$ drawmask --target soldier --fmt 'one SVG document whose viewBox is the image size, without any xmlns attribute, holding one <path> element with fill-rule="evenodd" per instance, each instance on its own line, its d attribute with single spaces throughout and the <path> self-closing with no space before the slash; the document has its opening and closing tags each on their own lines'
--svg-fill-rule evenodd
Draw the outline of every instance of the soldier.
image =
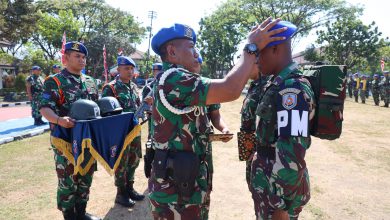
<svg viewBox="0 0 390 220">
<path fill-rule="evenodd" d="M 354 87 L 354 94 L 355 102 L 358 102 L 359 90 L 360 84 L 360 80 L 359 75 L 360 74 L 356 73 L 354 75 L 355 86 Z"/>
<path fill-rule="evenodd" d="M 366 89 L 365 93 L 366 99 L 368 99 L 370 95 L 371 83 L 371 79 L 370 75 L 366 75 Z"/>
<path fill-rule="evenodd" d="M 383 71 L 384 77 L 380 83 L 380 86 L 382 86 L 383 92 L 384 103 L 385 103 L 383 107 L 389 107 L 390 97 L 390 80 L 389 71 Z"/>
<path fill-rule="evenodd" d="M 121 161 L 115 173 L 115 184 L 117 188 L 117 193 L 115 202 L 125 207 L 132 207 L 135 205 L 135 201 L 140 201 L 144 199 L 144 195 L 140 194 L 134 190 L 134 173 L 139 164 L 141 156 L 141 137 L 139 134 L 126 149 L 123 154 Z M 135 62 L 130 57 L 120 56 L 117 58 L 118 74 L 113 81 L 103 87 L 102 97 L 111 96 L 116 98 L 119 102 L 124 112 L 135 112 L 140 105 L 140 101 L 136 85 L 131 81 L 134 76 L 134 69 L 136 66 Z"/>
<path fill-rule="evenodd" d="M 44 79 L 40 76 L 41 74 L 41 68 L 38 66 L 33 66 L 31 70 L 32 70 L 32 75 L 28 76 L 26 80 L 26 90 L 28 97 L 28 98 L 31 102 L 32 114 L 33 119 L 34 117 L 34 125 L 38 126 L 47 124 L 48 123 L 42 121 L 42 116 L 40 112 L 39 111 L 39 105 L 38 107 L 40 97 L 43 91 L 43 87 Z"/>
<path fill-rule="evenodd" d="M 354 84 L 355 82 L 353 78 L 353 76 L 350 72 L 349 77 L 347 82 L 348 94 L 351 99 L 353 95 L 353 89 L 355 85 Z"/>
<path fill-rule="evenodd" d="M 380 101 L 379 96 L 380 92 L 379 81 L 380 83 L 379 76 L 378 74 L 374 74 L 374 79 L 371 83 L 372 89 L 371 88 L 372 92 L 372 93 L 375 105 L 378 106 L 379 106 Z"/>
<path fill-rule="evenodd" d="M 384 90 L 382 85 L 380 84 L 382 83 L 379 83 L 380 95 L 380 100 L 384 101 Z M 380 81 L 381 82 L 384 78 L 383 74 L 382 76 L 381 74 L 379 82 Z"/>
<path fill-rule="evenodd" d="M 152 131 L 153 145 L 155 152 L 151 175 L 149 179 L 149 196 L 154 219 L 202 219 L 207 211 L 203 205 L 207 195 L 209 170 L 206 159 L 206 150 L 209 144 L 208 137 L 210 129 L 205 107 L 208 105 L 231 101 L 238 98 L 251 73 L 258 70 L 255 64 L 258 57 L 258 51 L 270 42 L 284 39 L 284 37 L 270 37 L 286 29 L 279 29 L 269 32 L 267 31 L 280 20 L 271 21 L 268 19 L 260 25 L 254 26 L 248 36 L 244 51 L 236 65 L 224 79 L 212 80 L 193 73 L 198 67 L 198 54 L 194 48 L 196 41 L 196 35 L 191 27 L 180 24 L 175 24 L 171 27 L 162 29 L 153 37 L 151 45 L 154 52 L 160 56 L 163 62 L 164 73 L 158 74 L 153 91 L 154 100 L 152 110 Z"/>
<path fill-rule="evenodd" d="M 56 64 L 52 66 L 53 73 L 49 75 L 54 75 L 61 72 L 61 66 Z"/>
<path fill-rule="evenodd" d="M 68 128 L 74 127 L 75 120 L 68 116 L 72 104 L 79 99 L 87 99 L 97 101 L 97 94 L 90 95 L 89 88 L 85 80 L 85 76 L 80 73 L 85 66 L 88 53 L 87 49 L 81 42 L 69 42 L 65 44 L 65 59 L 68 65 L 59 73 L 46 79 L 40 105 L 40 110 L 43 116 L 50 122 L 52 126 L 56 125 Z M 92 183 L 93 175 L 96 168 L 96 161 L 84 177 L 80 173 L 74 174 L 74 165 L 66 158 L 62 152 L 55 148 L 52 143 L 58 180 L 57 199 L 57 206 L 59 210 L 63 212 L 64 220 L 70 220 L 81 219 L 86 220 L 93 219 L 101 219 L 90 214 L 86 213 L 86 208 L 89 197 L 89 190 Z M 88 161 L 92 156 L 88 150 L 84 154 L 84 158 Z"/>
<path fill-rule="evenodd" d="M 270 43 L 261 52 L 259 62 L 260 73 L 271 76 L 263 90 L 257 107 L 256 114 L 259 118 L 256 130 L 258 142 L 257 151 L 253 158 L 251 170 L 251 191 L 257 219 L 297 219 L 303 207 L 310 200 L 309 177 L 304 158 L 306 150 L 310 147 L 310 134 L 309 127 L 310 121 L 314 116 L 314 94 L 309 83 L 298 69 L 298 64 L 293 62 L 291 52 L 291 42 L 290 38 L 297 30 L 296 26 L 288 22 L 280 22 L 278 27 L 286 25 L 289 29 L 282 33 L 288 35 L 287 40 Z"/>
<path fill-rule="evenodd" d="M 360 83 L 359 88 L 359 93 L 361 100 L 362 104 L 365 104 L 366 97 L 367 83 L 366 75 L 362 74 L 364 75 L 361 75 L 361 78 L 359 82 Z"/>
</svg>

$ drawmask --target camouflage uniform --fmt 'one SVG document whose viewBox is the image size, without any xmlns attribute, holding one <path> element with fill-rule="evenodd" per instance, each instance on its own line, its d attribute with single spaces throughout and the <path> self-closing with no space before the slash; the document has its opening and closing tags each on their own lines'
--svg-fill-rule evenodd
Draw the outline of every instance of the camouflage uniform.
<svg viewBox="0 0 390 220">
<path fill-rule="evenodd" d="M 359 95 L 361 99 L 361 101 L 364 105 L 366 99 L 366 95 L 367 85 L 368 87 L 367 82 L 369 82 L 365 79 L 362 79 L 358 82 L 360 83 L 359 88 Z"/>
<path fill-rule="evenodd" d="M 209 146 L 208 135 L 211 131 L 211 126 L 206 113 L 207 111 L 205 106 L 207 94 L 209 88 L 210 80 L 193 73 L 180 70 L 173 73 L 166 78 L 164 85 L 160 85 L 156 84 L 153 89 L 154 97 L 152 112 L 153 123 L 152 127 L 153 141 L 155 150 L 171 154 L 178 152 L 192 152 L 199 157 L 201 161 L 194 185 L 194 191 L 188 202 L 184 201 L 176 189 L 175 184 L 171 174 L 166 178 L 156 178 L 156 167 L 153 165 L 151 176 L 149 179 L 149 196 L 152 209 L 152 213 L 155 219 L 181 219 L 207 219 L 208 211 L 203 204 L 206 202 L 209 185 L 209 177 L 210 169 L 207 164 L 206 155 Z M 167 100 L 173 107 L 180 109 L 187 107 L 197 106 L 198 110 L 183 114 L 175 114 L 162 104 L 159 93 L 160 88 L 164 93 Z M 176 66 L 164 62 L 163 67 L 164 71 Z M 157 83 L 160 80 L 161 74 L 157 75 Z"/>
<path fill-rule="evenodd" d="M 59 117 L 68 116 L 72 103 L 80 99 L 89 99 L 97 102 L 97 94 L 92 93 L 84 75 L 81 76 L 72 74 L 65 69 L 64 68 L 61 72 L 53 76 L 47 78 L 44 83 L 44 91 L 40 100 L 40 108 L 45 107 L 52 109 Z M 86 205 L 89 198 L 89 189 L 92 183 L 93 174 L 96 169 L 96 162 L 90 169 L 85 176 L 79 174 L 73 175 L 74 165 L 70 163 L 63 154 L 52 145 L 58 180 L 57 199 L 57 205 L 58 209 L 64 212 L 68 211 L 79 205 Z M 89 161 L 92 156 L 87 149 L 85 152 L 85 161 Z M 56 79 L 59 83 L 58 86 Z"/>
<path fill-rule="evenodd" d="M 359 93 L 360 79 L 361 78 L 357 78 L 353 81 L 355 81 L 354 94 L 355 102 L 358 102 Z"/>
<path fill-rule="evenodd" d="M 372 88 L 372 93 L 375 105 L 379 105 L 380 101 L 379 96 L 380 93 L 379 78 L 375 79 L 374 79 L 371 84 Z"/>
<path fill-rule="evenodd" d="M 148 84 L 143 88 L 142 93 L 142 100 L 144 100 L 152 90 L 154 86 L 156 81 L 154 80 Z M 148 123 L 148 140 L 152 139 L 151 138 L 151 130 L 152 122 L 151 118 L 149 118 Z"/>
<path fill-rule="evenodd" d="M 243 104 L 241 110 L 241 123 L 240 132 L 251 133 L 255 133 L 256 127 L 256 115 L 255 113 L 258 103 L 262 88 L 262 81 L 263 80 L 259 79 L 258 80 L 252 81 L 249 88 L 245 98 L 243 101 Z M 246 160 L 246 180 L 249 188 L 250 190 L 250 173 L 252 160 L 248 160 L 247 162 Z"/>
<path fill-rule="evenodd" d="M 380 83 L 381 87 L 382 85 L 383 92 L 383 96 L 385 104 L 384 106 L 387 107 L 389 106 L 390 100 L 390 76 L 385 76 Z"/>
<path fill-rule="evenodd" d="M 273 212 L 277 209 L 282 209 L 287 210 L 291 219 L 297 219 L 302 207 L 310 200 L 309 177 L 304 158 L 306 150 L 309 148 L 311 142 L 309 128 L 309 120 L 314 116 L 313 108 L 314 94 L 307 80 L 299 77 L 300 72 L 297 70 L 297 66 L 293 63 L 280 72 L 276 77 L 272 77 L 264 88 L 256 112 L 259 117 L 259 121 L 256 132 L 259 142 L 257 150 L 253 158 L 251 173 L 251 191 L 256 213 L 257 219 L 271 219 Z"/>
<path fill-rule="evenodd" d="M 126 149 L 123 154 L 122 158 L 118 167 L 115 173 L 115 185 L 119 188 L 125 188 L 133 184 L 134 180 L 134 175 L 135 171 L 139 164 L 141 156 L 141 137 L 139 134 L 133 141 Z M 118 75 L 115 79 L 108 84 L 103 87 L 102 97 L 111 96 L 117 98 L 124 112 L 135 112 L 140 105 L 140 101 L 138 93 L 136 84 L 131 82 L 127 84 L 121 81 Z"/>
<path fill-rule="evenodd" d="M 348 79 L 347 83 L 348 93 L 349 97 L 352 98 L 353 96 L 353 89 L 355 85 L 355 82 L 352 76 L 351 75 Z"/>
<path fill-rule="evenodd" d="M 43 87 L 44 79 L 40 76 L 38 76 L 34 74 L 33 74 L 28 77 L 27 76 L 26 82 L 30 84 L 31 86 L 31 92 L 32 98 L 31 103 L 32 113 L 32 117 L 35 119 L 41 118 L 42 116 L 39 111 L 39 100 L 41 95 L 43 91 Z"/>
</svg>

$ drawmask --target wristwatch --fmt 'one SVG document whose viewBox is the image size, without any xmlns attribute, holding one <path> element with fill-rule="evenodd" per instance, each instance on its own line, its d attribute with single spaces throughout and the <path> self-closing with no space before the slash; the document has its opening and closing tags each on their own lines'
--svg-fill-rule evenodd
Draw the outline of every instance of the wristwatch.
<svg viewBox="0 0 390 220">
<path fill-rule="evenodd" d="M 249 43 L 245 45 L 244 50 L 245 51 L 250 54 L 256 55 L 257 56 L 259 51 L 258 50 L 257 45 L 253 43 Z"/>
</svg>

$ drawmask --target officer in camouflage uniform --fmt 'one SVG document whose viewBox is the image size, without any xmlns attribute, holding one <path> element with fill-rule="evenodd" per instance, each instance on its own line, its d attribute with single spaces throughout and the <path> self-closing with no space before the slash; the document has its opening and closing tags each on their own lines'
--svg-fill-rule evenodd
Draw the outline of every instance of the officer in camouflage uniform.
<svg viewBox="0 0 390 220">
<path fill-rule="evenodd" d="M 198 54 L 195 50 L 196 36 L 192 28 L 181 24 L 175 24 L 171 27 L 162 29 L 152 38 L 152 48 L 156 54 L 160 55 L 163 62 L 163 68 L 165 72 L 158 75 L 156 84 L 153 89 L 154 100 L 152 110 L 152 131 L 153 145 L 155 152 L 151 175 L 149 179 L 149 196 L 154 219 L 207 219 L 207 209 L 204 205 L 207 199 L 209 176 L 210 171 L 207 164 L 206 153 L 209 144 L 208 135 L 211 131 L 211 126 L 208 119 L 206 106 L 208 105 L 231 101 L 239 97 L 243 88 L 252 72 L 257 70 L 255 65 L 258 51 L 270 42 L 283 39 L 283 37 L 269 37 L 286 29 L 280 29 L 269 32 L 268 31 L 278 20 L 272 22 L 268 19 L 260 25 L 254 26 L 248 36 L 248 43 L 238 63 L 223 80 L 211 80 L 194 73 L 198 65 Z"/>
<path fill-rule="evenodd" d="M 348 77 L 347 84 L 348 94 L 351 99 L 353 95 L 353 89 L 355 85 L 354 82 L 355 82 L 353 78 L 353 75 L 351 74 L 349 74 L 349 79 Z"/>
<path fill-rule="evenodd" d="M 52 68 L 53 72 L 49 75 L 54 75 L 61 72 L 61 66 L 56 64 L 52 66 Z"/>
<path fill-rule="evenodd" d="M 389 107 L 390 97 L 390 80 L 389 71 L 384 71 L 384 76 L 380 83 L 381 88 L 382 86 L 383 91 L 383 95 L 384 101 L 385 103 L 383 107 Z"/>
<path fill-rule="evenodd" d="M 86 57 L 88 54 L 87 48 L 80 42 L 69 42 L 65 44 L 65 58 L 67 62 L 67 67 L 57 74 L 46 79 L 44 85 L 44 90 L 40 104 L 40 110 L 43 116 L 50 122 L 52 126 L 56 125 L 68 128 L 74 127 L 75 120 L 68 116 L 72 103 L 80 99 L 87 99 L 97 101 L 98 94 L 91 94 L 91 89 L 86 81 L 85 76 L 81 74 L 81 70 L 85 67 L 86 61 Z M 89 192 L 93 177 L 93 174 L 96 169 L 96 161 L 84 177 L 78 173 L 74 175 L 74 165 L 66 158 L 62 152 L 57 149 L 52 145 L 56 167 L 58 180 L 57 201 L 57 206 L 59 210 L 63 212 L 64 219 L 69 220 L 78 220 L 101 219 L 86 213 L 86 208 L 89 197 Z M 88 150 L 84 153 L 85 161 L 89 161 L 92 156 Z"/>
<path fill-rule="evenodd" d="M 139 134 L 126 149 L 123 154 L 121 161 L 115 173 L 115 184 L 117 188 L 117 193 L 115 202 L 126 207 L 131 207 L 135 205 L 135 201 L 140 201 L 144 199 L 144 196 L 136 192 L 133 187 L 134 183 L 134 173 L 139 164 L 141 156 L 141 137 Z M 118 71 L 119 73 L 113 81 L 103 87 L 102 97 L 112 96 L 118 100 L 124 112 L 135 112 L 140 105 L 140 101 L 136 85 L 131 81 L 134 75 L 134 69 L 136 66 L 135 62 L 130 57 L 121 56 L 117 58 Z"/>
<path fill-rule="evenodd" d="M 298 28 L 289 22 L 282 21 L 275 27 L 288 27 L 287 31 L 280 34 L 286 36 L 287 40 L 270 43 L 261 53 L 259 61 L 259 67 L 262 74 L 266 74 L 271 76 L 260 95 L 259 103 L 256 110 L 256 114 L 259 118 L 256 133 L 258 141 L 257 151 L 253 158 L 251 172 L 251 191 L 257 219 L 276 219 L 280 220 L 297 219 L 303 207 L 310 200 L 309 177 L 304 158 L 306 150 L 310 147 L 310 141 L 309 121 L 314 115 L 314 94 L 309 83 L 298 69 L 298 65 L 292 61 L 290 38 Z"/>
<path fill-rule="evenodd" d="M 374 74 L 374 79 L 371 83 L 372 93 L 375 105 L 378 106 L 379 106 L 380 101 L 379 96 L 380 92 L 380 88 L 379 83 L 380 83 L 379 76 L 378 74 Z"/>
<path fill-rule="evenodd" d="M 40 97 L 43 91 L 43 85 L 44 79 L 40 76 L 41 72 L 41 68 L 38 66 L 33 66 L 32 69 L 32 75 L 26 78 L 26 90 L 28 97 L 31 102 L 32 114 L 33 119 L 34 117 L 34 125 L 43 125 L 48 123 L 43 122 L 42 120 L 42 116 L 39 111 L 39 107 L 38 106 Z"/>
</svg>

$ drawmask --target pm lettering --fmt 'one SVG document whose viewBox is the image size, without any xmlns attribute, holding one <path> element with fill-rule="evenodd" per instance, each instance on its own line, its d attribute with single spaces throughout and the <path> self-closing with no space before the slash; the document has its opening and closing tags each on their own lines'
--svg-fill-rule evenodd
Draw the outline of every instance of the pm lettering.
<svg viewBox="0 0 390 220">
<path fill-rule="evenodd" d="M 290 111 L 284 110 L 282 111 L 278 111 L 277 114 L 278 136 L 299 136 L 308 137 L 308 111 L 301 111 L 302 113 L 301 115 L 299 110 L 292 110 Z"/>
</svg>

